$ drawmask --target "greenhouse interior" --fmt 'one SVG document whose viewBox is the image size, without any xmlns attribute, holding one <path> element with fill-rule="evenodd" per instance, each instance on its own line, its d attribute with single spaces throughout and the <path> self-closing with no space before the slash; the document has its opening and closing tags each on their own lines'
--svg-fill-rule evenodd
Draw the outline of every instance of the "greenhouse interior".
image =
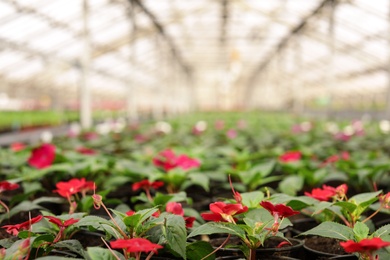
<svg viewBox="0 0 390 260">
<path fill-rule="evenodd" d="M 257 260 L 321 260 L 325 259 L 362 260 L 390 260 L 390 0 L 384 0 L 118 0 L 1 0 L 0 5 L 0 260 L 58 260 L 75 259 L 98 260 L 222 260 L 226 259 Z"/>
</svg>

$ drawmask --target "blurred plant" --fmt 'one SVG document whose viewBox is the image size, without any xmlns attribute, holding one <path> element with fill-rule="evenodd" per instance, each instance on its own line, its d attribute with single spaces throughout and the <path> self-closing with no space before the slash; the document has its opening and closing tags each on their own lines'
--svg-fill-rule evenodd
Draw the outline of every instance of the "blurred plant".
<svg viewBox="0 0 390 260">
<path fill-rule="evenodd" d="M 31 155 L 28 160 L 29 165 L 35 168 L 39 169 L 43 169 L 48 167 L 52 165 L 56 156 L 55 151 L 56 151 L 56 147 L 51 144 L 45 143 L 40 146 L 36 148 L 33 149 Z"/>
<path fill-rule="evenodd" d="M 11 183 L 7 181 L 1 181 L 0 184 L 0 195 L 5 191 L 15 190 L 15 189 L 19 188 L 19 184 L 15 183 Z M 9 209 L 7 205 L 0 199 L 0 204 L 6 211 L 8 215 L 9 213 Z"/>
<path fill-rule="evenodd" d="M 94 182 L 90 181 L 86 181 L 85 178 L 78 179 L 74 178 L 66 182 L 58 182 L 56 185 L 57 189 L 53 191 L 57 193 L 62 197 L 66 198 L 69 203 L 69 215 L 75 212 L 80 202 L 83 210 L 87 210 L 90 207 L 92 207 L 92 201 L 87 199 L 86 193 L 95 189 Z M 81 194 L 81 199 L 79 195 L 79 194 Z"/>
<path fill-rule="evenodd" d="M 166 173 L 159 173 L 151 177 L 155 180 L 162 180 L 166 185 L 167 191 L 170 193 L 174 193 L 180 190 L 187 179 L 191 179 L 192 181 L 197 178 L 192 178 L 188 173 L 189 170 L 199 168 L 201 163 L 196 159 L 191 158 L 184 154 L 180 155 L 176 155 L 171 149 L 166 149 L 158 154 L 153 160 L 154 165 L 163 169 Z M 208 188 L 208 182 L 202 186 Z M 203 180 L 199 175 L 195 175 Z"/>
</svg>

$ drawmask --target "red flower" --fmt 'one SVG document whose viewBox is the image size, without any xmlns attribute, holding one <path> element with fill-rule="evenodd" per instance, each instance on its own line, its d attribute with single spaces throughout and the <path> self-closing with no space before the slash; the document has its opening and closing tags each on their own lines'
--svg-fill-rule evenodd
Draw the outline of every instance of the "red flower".
<svg viewBox="0 0 390 260">
<path fill-rule="evenodd" d="M 185 221 L 186 227 L 188 228 L 192 228 L 193 226 L 193 224 L 196 219 L 195 217 L 183 217 Z"/>
<path fill-rule="evenodd" d="M 19 188 L 19 184 L 15 183 L 11 183 L 7 181 L 0 181 L 0 193 L 2 193 L 4 191 L 14 190 L 18 188 Z"/>
<path fill-rule="evenodd" d="M 76 149 L 77 152 L 81 154 L 88 155 L 94 155 L 98 153 L 94 150 L 89 148 L 84 147 L 80 147 Z"/>
<path fill-rule="evenodd" d="M 201 215 L 204 220 L 228 222 L 235 223 L 236 220 L 232 216 L 237 215 L 246 212 L 248 209 L 248 207 L 241 204 L 227 204 L 223 202 L 216 202 L 209 205 L 210 209 L 212 213 L 202 213 Z"/>
<path fill-rule="evenodd" d="M 322 164 L 322 166 L 326 166 L 326 165 L 334 163 L 340 160 L 348 161 L 350 158 L 350 157 L 349 153 L 344 151 L 344 152 L 340 153 L 342 154 L 333 155 L 327 158 Z"/>
<path fill-rule="evenodd" d="M 375 238 L 367 239 L 362 239 L 360 242 L 356 242 L 352 240 L 349 240 L 345 242 L 340 242 L 340 244 L 344 249 L 347 253 L 360 252 L 358 253 L 370 254 L 374 251 L 375 251 L 381 248 L 390 246 L 390 242 L 384 241 L 381 238 L 377 237 L 373 237 Z"/>
<path fill-rule="evenodd" d="M 142 238 L 133 238 L 131 239 L 118 239 L 114 241 L 110 242 L 111 247 L 117 249 L 125 249 L 128 253 L 149 252 L 154 251 L 152 252 L 157 253 L 157 250 L 162 248 L 164 247 L 158 244 L 155 244 L 146 239 Z"/>
<path fill-rule="evenodd" d="M 45 216 L 49 221 L 50 222 L 56 225 L 60 228 L 66 228 L 71 225 L 78 222 L 79 220 L 80 219 L 75 219 L 71 218 L 65 221 L 62 220 L 58 218 L 51 216 Z"/>
<path fill-rule="evenodd" d="M 327 201 L 331 198 L 337 195 L 337 196 L 341 198 L 345 197 L 348 190 L 348 186 L 346 184 L 342 184 L 335 188 L 330 186 L 325 185 L 324 184 L 322 190 L 321 188 L 317 188 L 313 189 L 311 193 L 307 192 L 304 193 L 306 196 L 314 198 L 321 201 Z"/>
<path fill-rule="evenodd" d="M 63 197 L 67 198 L 74 194 L 78 193 L 79 192 L 86 187 L 87 183 L 85 180 L 85 178 L 79 179 L 74 178 L 66 182 L 59 182 L 56 184 L 57 190 L 54 190 L 54 192 L 56 192 L 60 194 Z"/>
<path fill-rule="evenodd" d="M 279 160 L 282 162 L 286 163 L 291 162 L 295 162 L 300 160 L 302 155 L 300 151 L 290 151 L 286 152 L 280 156 L 279 155 Z"/>
<path fill-rule="evenodd" d="M 16 152 L 23 150 L 26 148 L 26 145 L 22 143 L 18 142 L 14 142 L 16 143 L 12 143 L 10 147 L 11 151 Z"/>
<path fill-rule="evenodd" d="M 161 167 L 167 172 L 175 168 L 179 167 L 185 170 L 188 170 L 192 168 L 196 168 L 200 166 L 199 160 L 193 159 L 185 155 L 182 155 L 176 156 L 174 152 L 170 149 L 165 149 L 167 150 L 161 151 L 157 157 L 153 159 L 153 162 L 156 166 Z"/>
<path fill-rule="evenodd" d="M 39 216 L 32 218 L 32 219 L 22 223 L 14 225 L 6 225 L 1 227 L 4 228 L 5 228 L 7 233 L 17 236 L 20 230 L 28 230 L 32 224 L 34 224 L 40 221 L 43 217 L 44 216 L 40 215 Z"/>
<path fill-rule="evenodd" d="M 292 216 L 300 213 L 299 212 L 294 210 L 290 207 L 283 204 L 272 204 L 271 202 L 267 201 L 262 201 L 260 204 L 261 206 L 267 210 L 274 216 L 278 216 L 279 218 L 283 218 Z"/>
<path fill-rule="evenodd" d="M 191 228 L 196 218 L 194 217 L 184 217 L 184 211 L 181 204 L 176 202 L 168 202 L 166 205 L 166 212 L 168 212 L 176 215 L 183 216 L 184 220 L 185 220 L 186 226 L 187 228 Z"/>
<path fill-rule="evenodd" d="M 151 182 L 148 180 L 142 180 L 144 181 L 137 182 L 132 185 L 133 192 L 134 191 L 136 191 L 142 188 L 142 189 L 146 190 L 150 190 L 151 188 L 156 189 L 157 189 L 163 186 L 164 184 L 164 182 L 160 181 Z"/>
<path fill-rule="evenodd" d="M 295 215 L 299 213 L 299 211 L 295 211 L 290 207 L 283 204 L 273 204 L 267 201 L 263 201 L 259 204 L 273 215 L 274 219 L 274 224 L 273 224 L 271 229 L 270 229 L 275 235 L 278 231 L 280 226 L 279 219 L 281 219 Z"/>
<path fill-rule="evenodd" d="M 28 160 L 29 165 L 38 169 L 42 169 L 51 166 L 55 158 L 55 151 L 56 147 L 54 145 L 50 144 L 44 144 L 32 150 L 32 154 Z"/>
<path fill-rule="evenodd" d="M 127 217 L 128 216 L 131 216 L 135 214 L 136 212 L 132 210 L 130 210 L 126 212 Z"/>
<path fill-rule="evenodd" d="M 181 204 L 176 202 L 168 202 L 166 205 L 166 212 L 172 213 L 176 215 L 184 216 L 184 211 Z"/>
<path fill-rule="evenodd" d="M 329 190 L 328 189 L 314 188 L 311 193 L 307 192 L 304 193 L 306 196 L 311 197 L 320 201 L 327 201 L 331 198 L 336 194 L 335 191 Z"/>
</svg>

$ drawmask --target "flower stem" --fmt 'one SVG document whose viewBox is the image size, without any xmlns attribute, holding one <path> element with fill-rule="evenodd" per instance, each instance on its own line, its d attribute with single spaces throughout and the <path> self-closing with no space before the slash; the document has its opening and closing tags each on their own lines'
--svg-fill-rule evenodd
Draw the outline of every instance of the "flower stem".
<svg viewBox="0 0 390 260">
<path fill-rule="evenodd" d="M 108 215 L 109 215 L 110 219 L 112 220 L 114 224 L 118 229 L 118 230 L 125 239 L 129 238 L 128 237 L 119 226 L 113 217 L 110 213 L 108 209 L 106 207 L 104 203 L 101 203 L 101 207 L 102 205 L 103 207 Z"/>
<path fill-rule="evenodd" d="M 361 222 L 364 223 L 369 220 L 380 212 L 383 207 L 382 208 L 382 204 L 375 212 Z"/>
<path fill-rule="evenodd" d="M 107 247 L 114 257 L 118 260 L 120 260 L 120 259 L 109 246 L 106 241 L 102 238 L 101 239 L 103 242 Z"/>
<path fill-rule="evenodd" d="M 202 260 L 206 259 L 207 258 L 212 255 L 219 250 L 224 246 L 226 245 L 229 240 L 231 236 L 229 233 L 226 239 L 220 246 L 210 253 L 201 259 Z"/>
</svg>

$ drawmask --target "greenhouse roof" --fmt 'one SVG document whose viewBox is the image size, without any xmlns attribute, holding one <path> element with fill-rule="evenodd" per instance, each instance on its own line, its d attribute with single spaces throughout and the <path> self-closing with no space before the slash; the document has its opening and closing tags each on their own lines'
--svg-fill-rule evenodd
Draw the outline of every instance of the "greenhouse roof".
<svg viewBox="0 0 390 260">
<path fill-rule="evenodd" d="M 188 105 L 190 99 L 203 108 L 255 106 L 285 106 L 292 103 L 329 98 L 335 99 L 362 96 L 367 98 L 369 93 L 374 103 L 385 98 L 389 80 L 389 0 L 368 1 L 362 0 L 277 0 L 270 1 L 244 0 L 94 0 L 87 1 L 65 0 L 2 0 L 0 4 L 0 92 L 12 97 L 45 100 L 55 103 L 75 101 L 79 94 L 80 75 L 86 73 L 94 100 L 109 100 L 118 102 L 136 98 L 139 106 L 168 106 L 170 98 L 177 98 L 177 108 Z"/>
</svg>

